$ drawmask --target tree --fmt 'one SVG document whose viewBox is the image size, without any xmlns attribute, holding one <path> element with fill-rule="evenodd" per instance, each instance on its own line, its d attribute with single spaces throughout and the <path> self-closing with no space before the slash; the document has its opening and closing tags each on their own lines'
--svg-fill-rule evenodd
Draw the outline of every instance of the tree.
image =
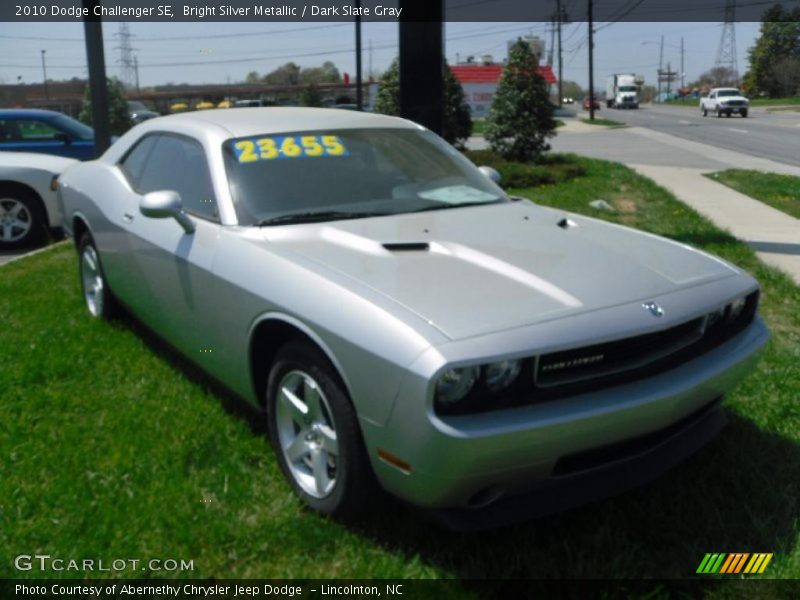
<svg viewBox="0 0 800 600">
<path fill-rule="evenodd" d="M 263 81 L 269 85 L 296 85 L 300 83 L 300 67 L 293 62 L 289 62 L 281 66 L 264 76 Z"/>
<path fill-rule="evenodd" d="M 706 88 L 719 87 L 736 87 L 739 83 L 739 79 L 735 70 L 729 67 L 723 66 L 716 66 L 704 72 L 699 76 L 698 80 L 688 87 Z"/>
<path fill-rule="evenodd" d="M 395 59 L 381 78 L 376 95 L 376 100 L 374 106 L 374 112 L 396 116 L 400 116 L 399 95 L 400 91 L 399 80 L 399 60 Z"/>
<path fill-rule="evenodd" d="M 470 135 L 472 123 L 470 109 L 466 101 L 464 92 L 460 83 L 453 73 L 446 61 L 443 62 L 444 92 L 443 104 L 444 108 L 442 137 L 450 143 L 458 147 L 463 147 L 463 143 Z M 400 116 L 400 109 L 399 96 L 400 92 L 399 75 L 399 63 L 396 58 L 383 75 L 379 84 L 374 108 L 375 112 L 396 116 Z"/>
<path fill-rule="evenodd" d="M 316 85 L 310 82 L 302 91 L 300 95 L 299 102 L 300 106 L 317 107 L 321 106 L 321 102 L 322 98 Z"/>
<path fill-rule="evenodd" d="M 308 84 L 335 83 L 340 82 L 342 78 L 338 68 L 330 61 L 326 61 L 319 67 L 305 68 L 301 70 L 299 75 L 301 83 Z"/>
<path fill-rule="evenodd" d="M 460 149 L 465 149 L 464 143 L 470 135 L 472 127 L 471 110 L 466 101 L 465 93 L 461 84 L 445 60 L 444 65 L 444 109 L 442 137 L 450 143 Z"/>
<path fill-rule="evenodd" d="M 774 82 L 774 92 L 777 97 L 787 97 L 800 95 L 800 58 L 792 57 L 785 57 L 778 60 L 770 69 L 772 82 Z"/>
<path fill-rule="evenodd" d="M 122 135 L 133 126 L 127 106 L 127 102 L 124 96 L 122 83 L 116 79 L 107 79 L 110 125 L 111 135 Z M 79 117 L 82 122 L 88 125 L 92 126 L 92 112 L 90 88 L 87 84 L 85 91 L 83 105 Z"/>
<path fill-rule="evenodd" d="M 777 4 L 764 11 L 760 28 L 760 35 L 755 44 L 748 52 L 750 68 L 746 76 L 747 93 L 754 94 L 764 93 L 773 97 L 779 97 L 786 89 L 786 82 L 777 80 L 774 75 L 776 66 L 781 60 L 789 58 L 800 59 L 800 8 L 796 8 L 791 11 L 784 9 L 781 5 Z"/>
<path fill-rule="evenodd" d="M 546 82 L 538 71 L 538 64 L 528 44 L 520 41 L 512 46 L 492 103 L 487 123 L 485 136 L 492 150 L 507 159 L 525 162 L 538 160 L 543 152 L 547 151 L 550 147 L 545 138 L 555 135 L 556 122 L 553 117 L 554 108 L 550 101 Z"/>
<path fill-rule="evenodd" d="M 251 71 L 247 73 L 244 83 L 249 84 L 256 84 L 260 82 L 260 74 L 256 71 Z"/>
</svg>

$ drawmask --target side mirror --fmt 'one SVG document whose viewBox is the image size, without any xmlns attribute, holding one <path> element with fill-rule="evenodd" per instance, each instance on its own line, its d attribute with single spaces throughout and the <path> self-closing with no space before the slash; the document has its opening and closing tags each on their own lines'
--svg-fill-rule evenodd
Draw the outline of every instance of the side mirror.
<svg viewBox="0 0 800 600">
<path fill-rule="evenodd" d="M 191 234 L 195 231 L 195 227 L 192 221 L 183 210 L 180 196 L 177 192 L 170 190 L 152 192 L 145 194 L 140 201 L 140 211 L 144 216 L 152 218 L 174 218 L 182 227 L 187 234 Z"/>
<path fill-rule="evenodd" d="M 495 183 L 499 184 L 501 180 L 501 176 L 499 172 L 495 169 L 491 167 L 487 166 L 480 166 L 479 169 L 483 174 Z"/>
<path fill-rule="evenodd" d="M 54 138 L 55 140 L 60 141 L 66 145 L 70 145 L 72 141 L 71 137 L 68 133 L 59 131 L 55 133 Z"/>
</svg>

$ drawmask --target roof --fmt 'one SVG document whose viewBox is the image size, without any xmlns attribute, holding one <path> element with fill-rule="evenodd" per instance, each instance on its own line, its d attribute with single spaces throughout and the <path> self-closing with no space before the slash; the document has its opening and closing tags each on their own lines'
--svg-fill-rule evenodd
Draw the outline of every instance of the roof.
<svg viewBox="0 0 800 600">
<path fill-rule="evenodd" d="M 0 109 L 0 117 L 27 117 L 50 118 L 64 114 L 59 112 L 41 109 L 31 109 L 13 108 L 11 109 Z"/>
<path fill-rule="evenodd" d="M 462 84 L 469 83 L 496 83 L 502 74 L 504 65 L 496 64 L 487 65 L 475 64 L 469 64 L 465 65 L 456 65 L 450 67 L 455 76 Z M 538 66 L 538 71 L 548 84 L 558 83 L 550 65 Z"/>
<path fill-rule="evenodd" d="M 336 109 L 285 107 L 251 107 L 253 108 L 213 109 L 182 113 L 145 121 L 140 127 L 148 125 L 154 129 L 164 128 L 168 123 L 193 128 L 206 125 L 219 127 L 225 130 L 233 137 L 242 137 L 255 135 L 307 130 L 375 128 L 381 127 L 400 128 L 418 128 L 419 126 L 404 119 L 384 115 Z"/>
</svg>

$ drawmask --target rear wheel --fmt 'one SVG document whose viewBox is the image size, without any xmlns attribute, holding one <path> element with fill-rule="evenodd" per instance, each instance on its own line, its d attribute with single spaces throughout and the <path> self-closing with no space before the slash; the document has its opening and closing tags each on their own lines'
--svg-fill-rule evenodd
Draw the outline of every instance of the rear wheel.
<svg viewBox="0 0 800 600">
<path fill-rule="evenodd" d="M 85 303 L 88 311 L 93 318 L 110 318 L 117 312 L 118 304 L 107 283 L 103 272 L 98 251 L 90 235 L 85 233 L 79 244 L 79 267 L 82 290 Z"/>
<path fill-rule="evenodd" d="M 722 114 L 721 110 L 718 108 L 716 108 L 716 116 L 717 118 L 721 118 Z"/>
<path fill-rule="evenodd" d="M 374 491 L 374 478 L 365 450 L 354 409 L 328 360 L 309 342 L 291 342 L 279 350 L 268 379 L 266 403 L 269 435 L 283 473 L 303 502 L 313 510 L 322 514 L 340 517 L 352 516 L 362 511 Z"/>
<path fill-rule="evenodd" d="M 45 221 L 45 216 L 40 204 L 34 194 L 24 193 L 21 189 L 8 192 L 0 191 L 0 249 L 12 249 L 32 245 L 43 237 Z"/>
<path fill-rule="evenodd" d="M 704 116 L 705 118 L 708 114 L 708 111 L 706 107 L 704 105 L 701 110 L 703 118 Z"/>
</svg>

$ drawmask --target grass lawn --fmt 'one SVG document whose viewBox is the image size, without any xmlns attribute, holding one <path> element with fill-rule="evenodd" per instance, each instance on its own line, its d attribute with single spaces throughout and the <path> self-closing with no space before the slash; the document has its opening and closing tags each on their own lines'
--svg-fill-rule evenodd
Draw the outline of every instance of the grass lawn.
<svg viewBox="0 0 800 600">
<path fill-rule="evenodd" d="M 584 123 L 591 125 L 604 126 L 612 128 L 617 128 L 626 127 L 626 123 L 619 122 L 611 119 L 601 118 L 596 117 L 594 120 L 587 118 L 583 118 L 580 120 Z"/>
<path fill-rule="evenodd" d="M 725 400 L 731 423 L 723 434 L 697 456 L 646 487 L 594 505 L 503 530 L 471 535 L 446 533 L 408 509 L 388 500 L 380 512 L 356 524 L 342 525 L 305 512 L 294 499 L 268 447 L 262 422 L 128 319 L 109 323 L 88 319 L 80 296 L 74 250 L 66 244 L 0 268 L 0 310 L 4 337 L 0 349 L 0 549 L 0 577 L 37 576 L 37 572 L 15 573 L 12 560 L 19 553 L 44 553 L 55 557 L 170 558 L 194 560 L 194 571 L 174 576 L 215 577 L 646 578 L 691 578 L 706 552 L 775 552 L 768 577 L 800 578 L 800 311 L 800 289 L 785 276 L 759 262 L 749 248 L 710 224 L 656 185 L 617 164 L 575 158 L 587 174 L 557 185 L 511 190 L 537 202 L 642 228 L 714 252 L 754 273 L 763 286 L 763 311 L 774 335 L 759 368 Z M 710 596 L 726 597 L 736 582 L 710 576 L 705 584 Z M 617 207 L 616 213 L 600 212 L 587 206 L 600 197 Z M 155 575 L 143 570 L 116 574 L 132 577 Z"/>
<path fill-rule="evenodd" d="M 761 201 L 796 218 L 800 219 L 800 177 L 749 170 L 732 169 L 705 175 L 709 178 L 724 184 L 744 194 Z"/>
</svg>

